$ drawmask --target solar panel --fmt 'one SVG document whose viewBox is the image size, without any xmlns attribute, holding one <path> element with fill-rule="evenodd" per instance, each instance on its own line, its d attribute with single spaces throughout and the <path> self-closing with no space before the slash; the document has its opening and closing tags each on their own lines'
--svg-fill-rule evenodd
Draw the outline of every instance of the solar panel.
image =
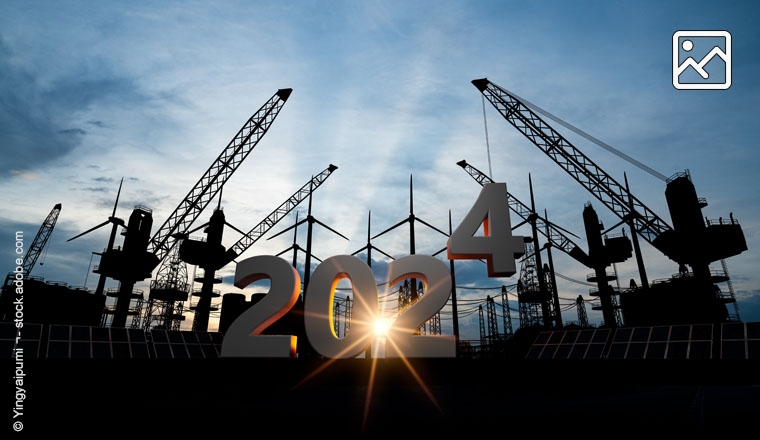
<svg viewBox="0 0 760 440">
<path fill-rule="evenodd" d="M 645 355 L 645 359 L 665 359 L 665 355 L 667 347 L 667 342 L 649 342 L 647 345 Z"/>
<path fill-rule="evenodd" d="M 606 343 L 609 337 L 610 331 L 609 329 L 597 329 L 594 333 L 592 340 L 593 343 Z"/>
<path fill-rule="evenodd" d="M 569 358 L 572 359 L 583 359 L 585 356 L 589 344 L 580 343 L 576 343 L 571 350 Z"/>
<path fill-rule="evenodd" d="M 82 342 L 84 341 L 72 341 L 70 348 L 70 357 L 73 359 L 88 359 L 92 357 L 91 352 L 91 341 Z"/>
<path fill-rule="evenodd" d="M 756 322 L 748 323 L 723 323 L 721 327 L 721 359 L 760 359 L 760 323 Z"/>
<path fill-rule="evenodd" d="M 70 334 L 71 330 L 71 326 L 59 325 L 51 325 L 49 331 L 49 340 L 62 341 L 69 341 L 71 338 Z"/>
<path fill-rule="evenodd" d="M 50 325 L 46 356 L 50 358 L 99 359 L 111 359 L 148 358 L 148 348 L 144 331 L 139 329 L 111 328 L 76 326 Z"/>
<path fill-rule="evenodd" d="M 746 333 L 748 340 L 760 340 L 760 322 L 746 322 Z"/>
<path fill-rule="evenodd" d="M 14 323 L 8 322 L 0 322 L 0 340 L 15 340 L 17 329 Z"/>
<path fill-rule="evenodd" d="M 14 356 L 13 350 L 15 346 L 15 340 L 17 329 L 14 323 L 6 322 L 0 322 L 0 359 L 10 359 Z"/>
<path fill-rule="evenodd" d="M 628 346 L 628 343 L 613 343 L 611 346 L 607 357 L 611 359 L 625 359 L 627 350 Z"/>
<path fill-rule="evenodd" d="M 581 331 L 576 341 L 576 343 L 590 343 L 594 333 L 594 330 L 584 330 L 582 331 Z"/>
<path fill-rule="evenodd" d="M 688 347 L 689 343 L 685 341 L 679 341 L 677 342 L 669 342 L 666 357 L 666 359 L 687 359 Z"/>
<path fill-rule="evenodd" d="M 187 358 L 189 357 L 184 343 L 172 343 L 171 346 L 174 358 L 182 359 Z"/>
<path fill-rule="evenodd" d="M 46 355 L 48 359 L 61 359 L 69 357 L 69 342 L 65 341 L 49 341 Z"/>
<path fill-rule="evenodd" d="M 128 335 L 132 358 L 139 359 L 145 359 L 149 358 L 149 351 L 145 333 L 143 329 L 128 329 Z"/>
<path fill-rule="evenodd" d="M 601 343 L 593 343 L 589 345 L 585 358 L 583 359 L 598 359 L 602 358 L 602 356 L 605 344 Z"/>
<path fill-rule="evenodd" d="M 92 339 L 90 327 L 76 326 L 71 327 L 71 341 L 85 341 L 90 343 Z"/>
<path fill-rule="evenodd" d="M 559 345 L 545 345 L 544 349 L 539 357 L 539 359 L 552 359 L 556 350 L 558 346 Z"/>
<path fill-rule="evenodd" d="M 607 329 L 585 330 L 549 331 L 539 333 L 533 345 L 526 356 L 526 359 L 581 359 L 592 358 L 597 359 L 601 358 L 608 338 L 611 332 Z"/>
<path fill-rule="evenodd" d="M 111 347 L 110 343 L 106 342 L 100 342 L 92 341 L 92 357 L 95 359 L 108 359 L 112 358 Z"/>
<path fill-rule="evenodd" d="M 188 331 L 169 331 L 161 329 L 151 331 L 154 350 L 157 358 L 200 359 L 217 358 L 221 345 L 221 334 L 217 333 L 198 332 Z M 215 341 L 219 341 L 218 348 Z"/>
<path fill-rule="evenodd" d="M 747 351 L 747 359 L 760 359 L 760 340 L 748 340 Z"/>
<path fill-rule="evenodd" d="M 607 357 L 613 359 L 710 359 L 712 355 L 712 332 L 713 326 L 709 324 L 702 324 L 698 325 L 686 325 L 647 327 L 621 328 L 616 330 Z"/>
<path fill-rule="evenodd" d="M 643 359 L 646 351 L 647 345 L 646 343 L 637 342 L 633 342 L 628 346 L 628 350 L 626 356 L 627 359 Z"/>
</svg>

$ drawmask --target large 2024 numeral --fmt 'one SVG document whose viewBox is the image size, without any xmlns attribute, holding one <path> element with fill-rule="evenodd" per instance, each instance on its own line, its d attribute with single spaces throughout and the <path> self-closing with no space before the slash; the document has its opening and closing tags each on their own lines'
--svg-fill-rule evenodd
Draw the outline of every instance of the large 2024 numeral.
<svg viewBox="0 0 760 440">
<path fill-rule="evenodd" d="M 374 327 L 379 314 L 379 296 L 372 271 L 364 262 L 353 256 L 341 255 L 328 258 L 316 268 L 306 292 L 304 321 L 306 334 L 313 348 L 322 355 L 331 358 L 352 358 L 364 352 L 373 339 Z M 295 357 L 297 338 L 292 335 L 261 335 L 264 330 L 283 316 L 295 305 L 300 292 L 300 279 L 297 271 L 282 258 L 270 256 L 258 256 L 241 261 L 236 268 L 235 285 L 241 289 L 255 281 L 267 278 L 271 280 L 270 291 L 262 300 L 239 316 L 229 328 L 223 342 L 222 357 Z M 426 287 L 426 293 L 415 303 L 399 315 L 388 331 L 385 357 L 455 357 L 455 337 L 446 335 L 418 335 L 416 330 L 447 303 L 451 290 L 451 277 L 445 265 L 433 257 L 421 255 L 412 255 L 392 261 L 389 266 L 389 288 L 409 278 L 421 279 Z M 507 210 L 506 184 L 498 183 L 484 186 L 478 198 L 468 214 L 451 236 L 447 245 L 449 259 L 487 259 L 489 276 L 512 276 L 515 272 L 514 259 L 523 255 L 523 241 L 521 237 L 513 237 Z M 340 339 L 334 330 L 333 307 L 336 285 L 343 278 L 351 280 L 354 302 L 351 326 L 347 335 Z M 484 237 L 474 236 L 482 223 L 484 227 Z"/>
</svg>

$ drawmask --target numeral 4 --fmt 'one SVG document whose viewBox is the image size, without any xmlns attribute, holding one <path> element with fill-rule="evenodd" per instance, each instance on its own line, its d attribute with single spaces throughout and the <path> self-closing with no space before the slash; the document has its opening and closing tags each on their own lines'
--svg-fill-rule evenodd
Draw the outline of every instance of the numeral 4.
<svg viewBox="0 0 760 440">
<path fill-rule="evenodd" d="M 515 258 L 521 257 L 524 253 L 524 242 L 522 237 L 512 236 L 510 219 L 508 213 L 506 183 L 489 183 L 483 187 L 476 201 L 462 222 L 453 233 L 447 242 L 447 250 L 448 258 L 452 260 L 473 259 L 487 259 L 488 277 L 509 277 L 516 273 Z M 484 236 L 474 236 L 482 224 L 484 228 Z"/>
</svg>

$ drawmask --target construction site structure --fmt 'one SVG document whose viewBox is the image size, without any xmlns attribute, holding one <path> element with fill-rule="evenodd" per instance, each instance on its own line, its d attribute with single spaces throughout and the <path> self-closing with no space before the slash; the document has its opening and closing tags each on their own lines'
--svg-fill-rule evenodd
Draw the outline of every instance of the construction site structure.
<svg viewBox="0 0 760 440">
<path fill-rule="evenodd" d="M 224 225 L 237 229 L 226 221 L 220 205 L 212 215 L 210 220 L 205 226 L 206 240 L 199 240 L 187 239 L 181 243 L 179 255 L 183 261 L 200 267 L 205 271 L 195 281 L 202 283 L 202 287 L 192 295 L 198 297 L 197 304 L 190 308 L 196 312 L 193 322 L 193 331 L 206 331 L 208 328 L 210 313 L 218 311 L 218 307 L 212 305 L 212 300 L 222 295 L 212 287 L 216 284 L 221 283 L 222 279 L 216 276 L 216 272 L 228 264 L 236 257 L 244 252 L 301 203 L 306 197 L 310 200 L 313 193 L 338 168 L 331 164 L 316 176 L 314 176 L 285 201 L 247 233 L 241 232 L 242 236 L 228 251 L 222 244 Z"/>
<path fill-rule="evenodd" d="M 532 238 L 528 237 L 525 242 L 525 256 L 521 261 L 520 276 L 517 286 L 520 327 L 524 328 L 536 326 L 545 327 L 551 327 L 549 292 L 539 284 L 540 276 L 535 257 L 536 254 Z"/>
<path fill-rule="evenodd" d="M 508 293 L 506 287 L 507 286 L 502 286 L 501 297 L 502 302 L 503 320 L 504 332 L 506 337 L 511 337 L 514 333 L 512 324 L 511 313 L 509 305 Z"/>
<path fill-rule="evenodd" d="M 600 298 L 601 306 L 591 308 L 602 311 L 605 326 L 612 327 L 618 327 L 622 325 L 620 316 L 620 312 L 615 296 L 620 294 L 619 290 L 612 287 L 608 282 L 617 280 L 617 273 L 607 271 L 607 267 L 619 262 L 625 261 L 632 256 L 632 249 L 631 242 L 625 234 L 601 237 L 604 228 L 591 204 L 587 202 L 583 212 L 583 216 L 588 244 L 590 260 L 595 271 L 587 276 L 587 282 L 597 282 L 597 288 L 589 290 L 589 294 Z"/>
<path fill-rule="evenodd" d="M 578 321 L 578 325 L 583 328 L 587 328 L 590 327 L 584 299 L 580 294 L 576 300 L 576 306 Z"/>
<path fill-rule="evenodd" d="M 626 325 L 642 324 L 646 319 L 642 317 L 640 305 L 654 302 L 665 306 L 663 314 L 691 322 L 718 322 L 727 320 L 729 315 L 725 304 L 733 300 L 716 289 L 715 283 L 726 276 L 716 276 L 710 271 L 709 264 L 736 255 L 748 249 L 740 224 L 730 215 L 730 221 L 705 221 L 701 210 L 708 205 L 706 200 L 698 197 L 688 172 L 678 173 L 666 180 L 666 199 L 674 226 L 672 227 L 631 193 L 628 188 L 612 177 L 541 118 L 534 109 L 558 121 L 554 116 L 488 80 L 483 78 L 471 82 L 502 116 L 536 146 L 616 215 L 631 227 L 631 234 L 640 236 L 665 255 L 683 267 L 688 266 L 693 270 L 679 270 L 684 276 L 671 278 L 668 286 L 657 293 L 652 293 L 653 286 L 644 286 L 620 297 Z M 562 121 L 561 124 L 610 150 L 609 146 Z M 607 311 L 606 323 L 611 326 L 611 307 L 605 307 Z M 644 266 L 641 256 L 637 254 L 637 263 L 640 268 Z M 619 152 L 617 152 L 638 166 L 642 165 Z M 653 323 L 663 322 L 653 317 L 646 322 Z M 631 322 L 627 321 L 630 314 L 637 317 Z"/>
<path fill-rule="evenodd" d="M 62 206 L 59 202 L 52 209 L 43 221 L 30 245 L 28 246 L 23 258 L 21 264 L 17 264 L 13 271 L 8 273 L 3 284 L 0 294 L 0 321 L 12 321 L 14 318 L 14 311 L 13 302 L 17 285 L 24 286 L 24 282 L 29 279 L 31 273 L 40 257 L 44 255 L 61 211 Z M 16 249 L 23 249 L 25 237 L 22 230 L 15 233 Z M 27 316 L 29 314 L 30 304 L 25 304 Z M 41 313 L 46 306 L 42 303 L 39 303 Z M 44 264 L 44 257 L 40 264 Z"/>
<path fill-rule="evenodd" d="M 149 296 L 142 319 L 134 323 L 132 327 L 141 328 L 147 330 L 153 327 L 179 331 L 181 324 L 185 319 L 184 313 L 184 303 L 188 298 L 190 287 L 188 280 L 187 264 L 181 260 L 179 251 L 181 244 L 174 247 L 166 261 L 171 270 L 166 271 L 160 271 L 157 279 L 151 281 Z"/>
<path fill-rule="evenodd" d="M 116 298 L 116 306 L 108 312 L 113 316 L 109 324 L 114 327 L 125 327 L 129 315 L 133 313 L 133 300 L 141 295 L 134 291 L 135 283 L 150 277 L 152 272 L 168 255 L 176 243 L 176 238 L 184 234 L 258 143 L 271 126 L 293 89 L 280 89 L 256 112 L 246 121 L 242 127 L 167 219 L 151 238 L 150 233 L 153 220 L 151 210 L 141 206 L 135 207 L 126 228 L 124 243 L 121 248 L 108 248 L 101 256 L 100 264 L 94 272 L 119 281 L 118 291 L 110 294 Z M 159 269 L 159 273 L 171 270 L 170 265 Z"/>
</svg>

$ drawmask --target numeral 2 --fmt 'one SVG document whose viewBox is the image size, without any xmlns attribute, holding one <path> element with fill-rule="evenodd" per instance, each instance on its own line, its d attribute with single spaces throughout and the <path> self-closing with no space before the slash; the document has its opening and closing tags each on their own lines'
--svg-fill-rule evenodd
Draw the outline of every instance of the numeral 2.
<svg viewBox="0 0 760 440">
<path fill-rule="evenodd" d="M 241 314 L 230 326 L 223 340 L 221 356 L 226 357 L 286 357 L 295 358 L 296 352 L 297 337 L 292 335 L 260 335 L 264 330 L 283 316 L 295 305 L 300 293 L 300 278 L 296 270 L 284 259 L 274 256 L 256 256 L 243 260 L 237 264 L 235 276 L 235 286 L 241 289 L 260 279 L 271 279 L 270 291 L 257 303 Z"/>
<path fill-rule="evenodd" d="M 410 278 L 421 279 L 425 285 L 425 294 L 401 314 L 394 322 L 388 332 L 385 350 L 387 358 L 404 357 L 456 357 L 455 336 L 445 335 L 415 335 L 416 330 L 443 308 L 451 293 L 451 279 L 448 267 L 438 259 L 423 255 L 411 255 L 392 261 L 389 266 L 389 287 Z"/>
</svg>

